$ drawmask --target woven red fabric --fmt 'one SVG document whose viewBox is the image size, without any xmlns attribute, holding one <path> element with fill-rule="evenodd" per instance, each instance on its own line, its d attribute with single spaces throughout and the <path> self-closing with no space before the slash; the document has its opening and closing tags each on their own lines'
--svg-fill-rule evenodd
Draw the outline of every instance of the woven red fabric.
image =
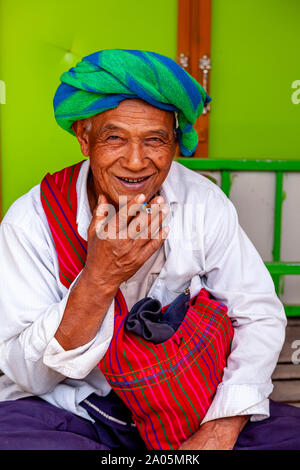
<svg viewBox="0 0 300 470">
<path fill-rule="evenodd" d="M 86 261 L 87 247 L 87 242 L 78 233 L 76 220 L 77 208 L 77 201 L 76 184 L 81 166 L 83 161 L 63 169 L 51 175 L 48 173 L 43 179 L 40 186 L 40 192 L 41 202 L 49 224 L 55 245 L 59 263 L 60 275 L 60 280 L 65 287 L 69 288 L 72 283 L 84 266 Z"/>
<path fill-rule="evenodd" d="M 119 289 L 116 298 L 114 334 L 108 350 L 99 365 L 110 385 L 132 412 L 133 419 L 148 449 L 162 450 L 175 449 L 198 429 L 213 399 L 218 385 L 221 381 L 227 358 L 230 353 L 231 342 L 233 337 L 233 328 L 227 313 L 226 306 L 210 297 L 207 291 L 201 289 L 200 293 L 190 300 L 189 307 L 182 323 L 173 336 L 164 343 L 154 344 L 126 331 L 124 327 L 128 312 L 125 299 Z M 164 306 L 163 311 L 169 306 Z"/>
<path fill-rule="evenodd" d="M 190 302 L 188 310 L 182 323 L 173 336 L 165 342 L 156 345 L 126 331 L 124 327 L 128 312 L 125 300 L 119 288 L 115 301 L 115 316 L 114 335 L 106 354 L 99 364 L 110 385 L 131 410 L 133 418 L 148 449 L 175 449 L 197 430 L 213 399 L 218 385 L 221 381 L 233 337 L 233 330 L 226 306 L 215 300 L 203 289 Z M 76 220 L 77 204 L 76 184 L 82 161 L 51 175 L 47 174 L 41 183 L 41 200 L 56 247 L 62 283 L 68 288 L 85 265 L 87 250 L 87 243 L 78 233 Z M 167 310 L 168 304 L 161 311 Z"/>
</svg>

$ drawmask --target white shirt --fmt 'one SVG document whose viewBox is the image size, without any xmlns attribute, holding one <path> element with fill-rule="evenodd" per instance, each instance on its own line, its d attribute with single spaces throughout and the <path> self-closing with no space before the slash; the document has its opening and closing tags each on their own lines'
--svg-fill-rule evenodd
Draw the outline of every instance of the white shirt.
<svg viewBox="0 0 300 470">
<path fill-rule="evenodd" d="M 148 295 L 159 300 L 164 305 L 171 301 L 189 285 L 192 297 L 203 287 L 226 305 L 235 330 L 231 352 L 222 382 L 218 387 L 214 400 L 203 421 L 237 415 L 250 414 L 253 421 L 269 417 L 269 396 L 273 389 L 271 377 L 284 341 L 286 318 L 282 304 L 276 295 L 271 277 L 258 253 L 239 225 L 236 210 L 220 188 L 208 179 L 174 161 L 162 186 L 161 191 L 171 209 L 168 219 L 163 223 L 169 225 L 170 231 L 164 246 L 166 261 L 159 275 L 155 280 Z M 109 346 L 113 333 L 114 300 L 110 306 L 96 337 L 88 343 L 73 350 L 65 351 L 54 337 L 64 312 L 69 293 L 77 279 L 72 284 L 69 291 L 60 281 L 58 263 L 54 242 L 40 200 L 39 184 L 13 203 L 0 225 L 0 368 L 5 374 L 0 379 L 0 401 L 34 395 L 38 395 L 49 402 L 91 420 L 79 403 L 93 392 L 105 396 L 111 389 L 97 365 Z M 81 168 L 77 183 L 78 210 L 77 214 L 78 232 L 87 241 L 87 230 L 92 217 L 87 196 L 87 178 L 90 160 L 86 160 Z M 180 233 L 184 226 L 191 233 Z"/>
</svg>

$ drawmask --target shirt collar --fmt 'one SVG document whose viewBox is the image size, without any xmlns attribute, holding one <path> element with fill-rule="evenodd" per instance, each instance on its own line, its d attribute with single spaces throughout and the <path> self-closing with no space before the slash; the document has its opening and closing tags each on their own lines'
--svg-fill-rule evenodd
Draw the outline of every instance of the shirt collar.
<svg viewBox="0 0 300 470">
<path fill-rule="evenodd" d="M 161 196 L 162 195 L 165 199 L 167 204 L 172 205 L 180 202 L 178 196 L 174 190 L 173 187 L 172 182 L 173 164 L 172 162 L 169 172 L 160 189 Z"/>
</svg>

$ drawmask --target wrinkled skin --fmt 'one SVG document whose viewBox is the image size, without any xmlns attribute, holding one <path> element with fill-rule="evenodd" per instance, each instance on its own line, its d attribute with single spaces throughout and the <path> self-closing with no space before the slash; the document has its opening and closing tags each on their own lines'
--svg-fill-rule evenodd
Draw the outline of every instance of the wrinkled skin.
<svg viewBox="0 0 300 470">
<path fill-rule="evenodd" d="M 76 121 L 75 130 L 83 154 L 90 157 L 91 168 L 93 177 L 89 189 L 89 195 L 92 209 L 95 207 L 99 194 L 104 194 L 108 202 L 117 205 L 121 196 L 127 196 L 129 201 L 137 194 L 136 190 L 124 189 L 123 185 L 118 181 L 117 177 L 138 178 L 151 175 L 142 190 L 147 201 L 154 195 L 161 186 L 169 171 L 175 153 L 176 143 L 174 128 L 174 114 L 154 107 L 140 100 L 131 99 L 123 101 L 117 108 L 99 114 L 91 118 L 92 128 L 89 133 L 86 129 L 85 121 Z"/>
</svg>

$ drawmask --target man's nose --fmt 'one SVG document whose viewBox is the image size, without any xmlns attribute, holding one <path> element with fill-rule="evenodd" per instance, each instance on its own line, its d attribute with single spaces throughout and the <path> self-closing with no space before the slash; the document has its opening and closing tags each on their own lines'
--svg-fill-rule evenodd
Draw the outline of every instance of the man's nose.
<svg viewBox="0 0 300 470">
<path fill-rule="evenodd" d="M 140 143 L 136 142 L 138 143 L 132 143 L 128 146 L 127 151 L 125 157 L 125 161 L 123 161 L 123 166 L 125 166 L 129 169 L 136 172 L 147 167 L 149 163 L 147 161 L 143 147 Z"/>
</svg>

